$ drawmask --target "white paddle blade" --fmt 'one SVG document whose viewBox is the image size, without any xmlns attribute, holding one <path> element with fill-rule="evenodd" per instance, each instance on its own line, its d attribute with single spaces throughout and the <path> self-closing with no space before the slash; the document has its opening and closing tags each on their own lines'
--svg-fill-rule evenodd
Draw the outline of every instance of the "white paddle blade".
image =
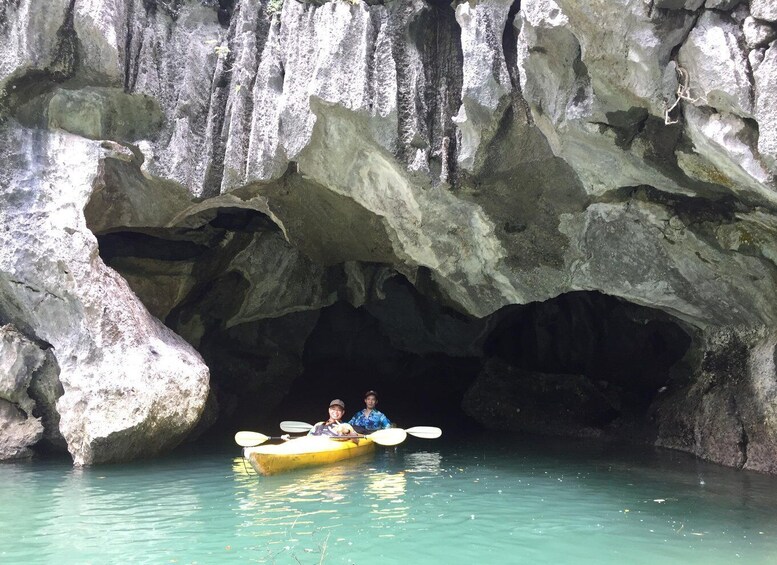
<svg viewBox="0 0 777 565">
<path fill-rule="evenodd" d="M 246 447 L 250 447 L 259 445 L 269 440 L 271 438 L 258 432 L 246 431 L 240 431 L 235 434 L 235 441 L 239 446 Z"/>
<path fill-rule="evenodd" d="M 379 445 L 390 446 L 396 445 L 403 442 L 407 438 L 407 433 L 405 430 L 397 428 L 389 428 L 376 431 L 366 436 Z"/>
<path fill-rule="evenodd" d="M 303 433 L 308 431 L 313 428 L 313 425 L 304 422 L 292 421 L 284 421 L 280 423 L 281 430 L 291 433 Z"/>
<path fill-rule="evenodd" d="M 410 435 L 417 437 L 427 439 L 434 439 L 438 438 L 442 435 L 442 431 L 439 427 L 423 426 L 416 426 L 404 430 Z"/>
</svg>

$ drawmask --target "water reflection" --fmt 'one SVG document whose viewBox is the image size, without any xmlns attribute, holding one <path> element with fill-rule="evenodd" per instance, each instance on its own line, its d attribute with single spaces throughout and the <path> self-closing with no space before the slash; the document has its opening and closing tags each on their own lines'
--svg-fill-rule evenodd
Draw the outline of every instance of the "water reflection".
<svg viewBox="0 0 777 565">
<path fill-rule="evenodd" d="M 388 521 L 397 524 L 406 523 L 409 511 L 409 507 L 405 501 L 407 482 L 404 471 L 395 473 L 374 471 L 366 477 L 367 481 L 364 490 L 366 497 L 370 504 L 370 513 L 374 520 Z M 380 534 L 384 536 L 390 536 L 394 534 Z"/>
<path fill-rule="evenodd" d="M 27 480 L 16 480 L 14 486 L 14 499 L 3 507 L 16 516 L 0 512 L 3 534 L 19 541 L 12 548 L 3 542 L 0 562 L 19 563 L 77 563 L 94 562 L 94 555 L 101 555 L 103 562 L 124 562 L 124 548 L 143 543 L 147 549 L 167 547 L 170 539 L 178 537 L 185 530 L 204 528 L 207 517 L 200 514 L 204 504 L 201 497 L 203 481 L 181 479 L 180 467 L 169 472 L 145 473 L 149 466 L 109 466 L 91 469 L 81 469 L 68 466 L 46 468 L 48 474 L 43 481 L 35 472 L 20 473 Z M 23 507 L 24 519 L 18 513 Z"/>
<path fill-rule="evenodd" d="M 371 495 L 376 501 L 393 502 L 401 502 L 406 490 L 406 480 L 404 472 L 399 472 L 395 473 L 381 472 L 373 472 L 367 476 L 367 483 L 364 490 L 367 495 Z"/>
<path fill-rule="evenodd" d="M 347 461 L 313 470 L 308 469 L 270 477 L 260 476 L 236 457 L 231 464 L 236 484 L 235 495 L 240 518 L 240 535 L 255 538 L 254 557 L 260 561 L 273 562 L 283 556 L 294 561 L 309 553 L 323 557 L 327 547 L 334 543 L 351 543 L 344 532 L 353 533 L 355 517 L 362 516 L 360 523 L 376 527 L 380 523 L 402 523 L 407 520 L 408 508 L 405 499 L 407 483 L 404 471 L 391 471 L 369 466 L 362 461 Z M 390 533 L 379 533 L 379 537 L 391 537 Z"/>
<path fill-rule="evenodd" d="M 440 474 L 441 468 L 442 456 L 437 452 L 418 452 L 407 454 L 404 459 L 406 467 L 408 473 L 423 474 L 433 476 Z"/>
<path fill-rule="evenodd" d="M 562 449 L 496 444 L 480 441 L 470 446 L 425 443 L 440 451 L 413 451 L 413 444 L 394 450 L 378 450 L 374 457 L 261 478 L 231 450 L 132 465 L 106 466 L 80 472 L 67 465 L 0 465 L 0 513 L 0 563 L 52 564 L 113 563 L 206 563 L 361 564 L 368 560 L 385 565 L 452 563 L 573 563 L 577 565 L 651 565 L 662 562 L 705 565 L 728 564 L 737 560 L 753 565 L 777 563 L 777 481 L 773 478 L 655 454 L 642 455 L 643 449 L 621 456 L 604 449 L 567 455 Z"/>
</svg>

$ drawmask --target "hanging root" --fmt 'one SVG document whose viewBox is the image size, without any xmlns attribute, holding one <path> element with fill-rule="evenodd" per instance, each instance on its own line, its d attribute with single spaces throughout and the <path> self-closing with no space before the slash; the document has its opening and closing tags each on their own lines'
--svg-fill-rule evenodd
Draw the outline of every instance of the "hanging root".
<svg viewBox="0 0 777 565">
<path fill-rule="evenodd" d="M 671 106 L 666 107 L 665 112 L 665 125 L 671 125 L 679 122 L 679 117 L 674 119 L 672 118 L 671 114 L 678 106 L 681 100 L 684 100 L 694 104 L 699 101 L 702 97 L 692 98 L 689 84 L 690 82 L 690 78 L 689 73 L 683 68 L 677 65 L 676 70 L 678 77 L 678 85 L 676 93 L 676 98 Z"/>
</svg>

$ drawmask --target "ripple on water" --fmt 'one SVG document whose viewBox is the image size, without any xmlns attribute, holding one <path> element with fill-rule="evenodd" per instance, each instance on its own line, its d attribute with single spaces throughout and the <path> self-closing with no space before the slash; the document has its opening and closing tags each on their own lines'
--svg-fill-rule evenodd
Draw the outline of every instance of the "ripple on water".
<svg viewBox="0 0 777 565">
<path fill-rule="evenodd" d="M 564 444 L 563 449 L 483 442 L 453 446 L 435 442 L 410 441 L 396 450 L 380 450 L 374 457 L 270 477 L 259 477 L 229 450 L 138 464 L 78 470 L 59 464 L 0 465 L 0 484 L 14 487 L 0 489 L 0 563 L 220 563 L 230 561 L 256 563 L 452 563 L 658 563 L 725 563 L 739 559 L 755 564 L 777 563 L 776 479 L 750 473 L 740 473 L 663 452 L 615 454 Z"/>
</svg>

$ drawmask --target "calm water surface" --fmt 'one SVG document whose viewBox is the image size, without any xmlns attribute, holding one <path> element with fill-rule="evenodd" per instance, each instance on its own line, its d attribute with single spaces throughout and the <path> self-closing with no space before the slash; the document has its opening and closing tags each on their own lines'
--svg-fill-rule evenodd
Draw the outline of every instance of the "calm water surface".
<svg viewBox="0 0 777 565">
<path fill-rule="evenodd" d="M 188 450 L 158 461 L 75 470 L 66 462 L 0 464 L 0 564 L 58 563 L 262 563 L 449 564 L 492 563 L 654 564 L 777 563 L 777 479 L 704 464 L 682 454 L 644 448 L 636 451 L 579 442 L 515 441 L 510 446 L 492 437 L 461 439 L 445 438 L 433 441 L 412 439 L 395 449 L 380 448 L 376 455 L 331 467 L 299 471 L 274 477 L 259 477 L 244 465 L 237 448 Z"/>
</svg>

